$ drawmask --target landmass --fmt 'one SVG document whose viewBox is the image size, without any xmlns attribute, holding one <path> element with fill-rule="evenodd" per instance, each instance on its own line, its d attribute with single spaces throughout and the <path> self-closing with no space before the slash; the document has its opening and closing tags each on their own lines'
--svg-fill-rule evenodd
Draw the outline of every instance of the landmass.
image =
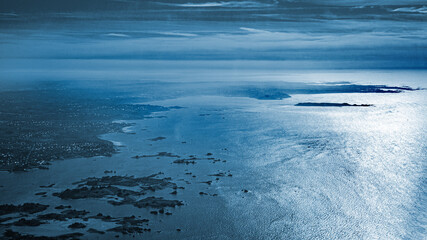
<svg viewBox="0 0 427 240">
<path fill-rule="evenodd" d="M 167 107 L 138 104 L 133 104 L 132 98 L 122 93 L 99 89 L 97 90 L 86 88 L 66 88 L 61 84 L 39 89 L 30 89 L 7 91 L 0 92 L 0 170 L 15 171 L 24 171 L 33 168 L 47 169 L 50 161 L 55 160 L 81 157 L 110 156 L 117 151 L 112 143 L 99 138 L 99 135 L 111 132 L 118 132 L 129 124 L 113 122 L 114 120 L 141 119 L 154 112 L 170 110 Z"/>
<path fill-rule="evenodd" d="M 319 103 L 313 102 L 306 102 L 302 103 L 299 103 L 294 106 L 310 106 L 327 107 L 367 107 L 374 106 L 371 104 L 358 104 L 340 103 L 331 103 L 323 102 Z"/>
</svg>

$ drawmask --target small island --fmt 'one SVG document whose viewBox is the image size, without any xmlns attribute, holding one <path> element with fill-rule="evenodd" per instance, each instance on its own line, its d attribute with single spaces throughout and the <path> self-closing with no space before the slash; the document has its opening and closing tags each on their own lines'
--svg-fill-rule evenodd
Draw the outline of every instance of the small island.
<svg viewBox="0 0 427 240">
<path fill-rule="evenodd" d="M 323 102 L 321 103 L 309 102 L 305 102 L 303 103 L 299 103 L 294 106 L 310 106 L 327 107 L 367 107 L 374 106 L 371 104 L 358 104 L 340 103 L 327 103 Z"/>
</svg>

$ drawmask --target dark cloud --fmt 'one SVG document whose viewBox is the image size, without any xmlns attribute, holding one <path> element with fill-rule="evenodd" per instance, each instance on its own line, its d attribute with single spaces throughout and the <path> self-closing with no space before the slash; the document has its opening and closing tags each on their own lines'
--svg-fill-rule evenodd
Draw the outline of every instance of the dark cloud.
<svg viewBox="0 0 427 240">
<path fill-rule="evenodd" d="M 103 0 L 81 1 L 45 0 L 41 1 L 23 0 L 1 1 L 0 28 L 2 32 L 1 58 L 121 59 L 125 59 L 248 60 L 289 60 L 351 62 L 371 62 L 373 67 L 384 66 L 386 62 L 392 66 L 423 67 L 427 65 L 426 8 L 417 1 L 363 1 L 359 0 L 339 1 L 319 0 L 321 1 L 237 0 L 230 1 L 164 0 L 151 1 L 129 0 Z"/>
</svg>

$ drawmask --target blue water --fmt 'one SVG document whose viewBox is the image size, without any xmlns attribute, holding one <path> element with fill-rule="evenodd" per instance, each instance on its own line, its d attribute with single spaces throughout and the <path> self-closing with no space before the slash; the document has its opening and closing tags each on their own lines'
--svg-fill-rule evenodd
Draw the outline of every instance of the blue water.
<svg viewBox="0 0 427 240">
<path fill-rule="evenodd" d="M 188 107 L 189 116 L 182 117 L 180 112 L 175 112 L 171 125 L 176 139 L 184 138 L 187 134 L 201 142 L 195 148 L 210 146 L 227 147 L 227 157 L 231 158 L 230 164 L 235 176 L 229 184 L 220 184 L 219 188 L 233 217 L 237 231 L 242 238 L 263 239 L 419 239 L 425 238 L 426 206 L 425 196 L 426 124 L 424 116 L 426 95 L 424 91 L 398 94 L 346 94 L 298 95 L 286 100 L 268 102 L 242 98 L 192 97 L 172 100 L 167 103 Z M 303 101 L 369 103 L 376 105 L 371 108 L 341 108 L 297 107 L 292 105 Z M 201 112 L 212 114 L 201 118 L 196 115 Z M 247 189 L 250 193 L 242 193 L 241 189 Z"/>
<path fill-rule="evenodd" d="M 358 93 L 296 94 L 281 100 L 258 100 L 253 98 L 220 94 L 216 91 L 206 91 L 206 86 L 228 86 L 230 78 L 239 80 L 237 71 L 221 70 L 223 82 L 214 82 L 209 78 L 189 78 L 196 76 L 213 76 L 199 69 L 191 72 L 176 72 L 176 79 L 187 77 L 187 82 L 180 88 L 172 83 L 155 81 L 165 75 L 146 71 L 140 75 L 151 74 L 153 81 L 109 81 L 110 87 L 129 91 L 141 100 L 137 103 L 184 107 L 154 114 L 150 119 L 127 121 L 134 124 L 122 133 L 112 133 L 100 136 L 117 144 L 120 152 L 110 157 L 81 158 L 54 162 L 48 171 L 35 170 L 24 174 L 1 173 L 2 191 L 7 192 L 0 200 L 4 203 L 21 203 L 33 201 L 39 185 L 56 184 L 46 197 L 37 200 L 48 205 L 70 204 L 75 208 L 117 216 L 140 215 L 149 218 L 153 232 L 139 236 L 154 239 L 393 239 L 422 239 L 426 237 L 427 210 L 426 191 L 426 139 L 427 127 L 425 114 L 427 110 L 425 90 L 396 93 Z M 165 218 L 150 215 L 148 210 L 126 206 L 114 207 L 101 200 L 61 200 L 49 194 L 70 187 L 71 183 L 87 177 L 104 176 L 104 170 L 116 170 L 118 175 L 146 176 L 161 171 L 186 188 L 176 196 L 186 204 L 174 210 L 172 216 Z M 323 71 L 316 72 L 252 71 L 250 84 L 257 83 L 256 76 L 263 76 L 286 85 L 286 81 L 315 84 L 346 81 L 358 84 L 385 84 L 397 86 L 425 87 L 424 71 Z M 213 163 L 201 161 L 194 165 L 176 165 L 170 158 L 150 159 L 132 159 L 137 154 L 155 154 L 164 151 L 184 156 L 192 155 L 202 156 L 209 152 L 226 162 Z M 68 223 L 57 222 L 37 228 L 16 228 L 21 231 L 35 234 L 52 235 L 67 232 Z M 294 105 L 300 102 L 346 102 L 354 104 L 373 104 L 373 107 L 299 107 Z M 210 175 L 219 172 L 231 173 L 233 177 L 223 177 L 218 181 Z M 88 239 L 104 239 L 115 235 L 85 234 Z M 94 226 L 98 229 L 109 228 L 108 224 L 95 221 Z M 155 142 L 148 140 L 160 136 L 167 138 Z M 199 196 L 199 191 L 207 192 L 211 196 Z M 167 192 L 159 192 L 160 196 L 171 197 Z M 154 89 L 162 94 L 153 97 Z M 196 178 L 184 175 L 191 171 Z M 201 183 L 213 179 L 212 185 Z M 176 228 L 183 229 L 178 234 Z"/>
</svg>

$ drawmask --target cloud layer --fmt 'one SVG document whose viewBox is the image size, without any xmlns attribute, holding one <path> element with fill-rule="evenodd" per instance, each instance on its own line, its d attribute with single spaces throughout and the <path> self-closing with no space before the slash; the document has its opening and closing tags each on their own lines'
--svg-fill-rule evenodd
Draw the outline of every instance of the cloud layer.
<svg viewBox="0 0 427 240">
<path fill-rule="evenodd" d="M 166 0 L 149 1 L 129 0 L 112 1 L 102 0 L 65 2 L 61 0 L 43 0 L 44 4 L 35 5 L 34 1 L 21 0 L 17 1 L 1 1 L 0 28 L 2 30 L 0 51 L 2 59 L 94 59 L 219 60 L 250 60 L 332 62 L 338 67 L 342 65 L 367 68 L 388 67 L 423 68 L 427 66 L 427 18 L 425 6 L 417 5 L 417 1 L 364 1 L 360 0 L 336 1 L 323 0 L 319 1 L 298 0 L 292 1 L 264 0 L 228 1 Z"/>
</svg>

